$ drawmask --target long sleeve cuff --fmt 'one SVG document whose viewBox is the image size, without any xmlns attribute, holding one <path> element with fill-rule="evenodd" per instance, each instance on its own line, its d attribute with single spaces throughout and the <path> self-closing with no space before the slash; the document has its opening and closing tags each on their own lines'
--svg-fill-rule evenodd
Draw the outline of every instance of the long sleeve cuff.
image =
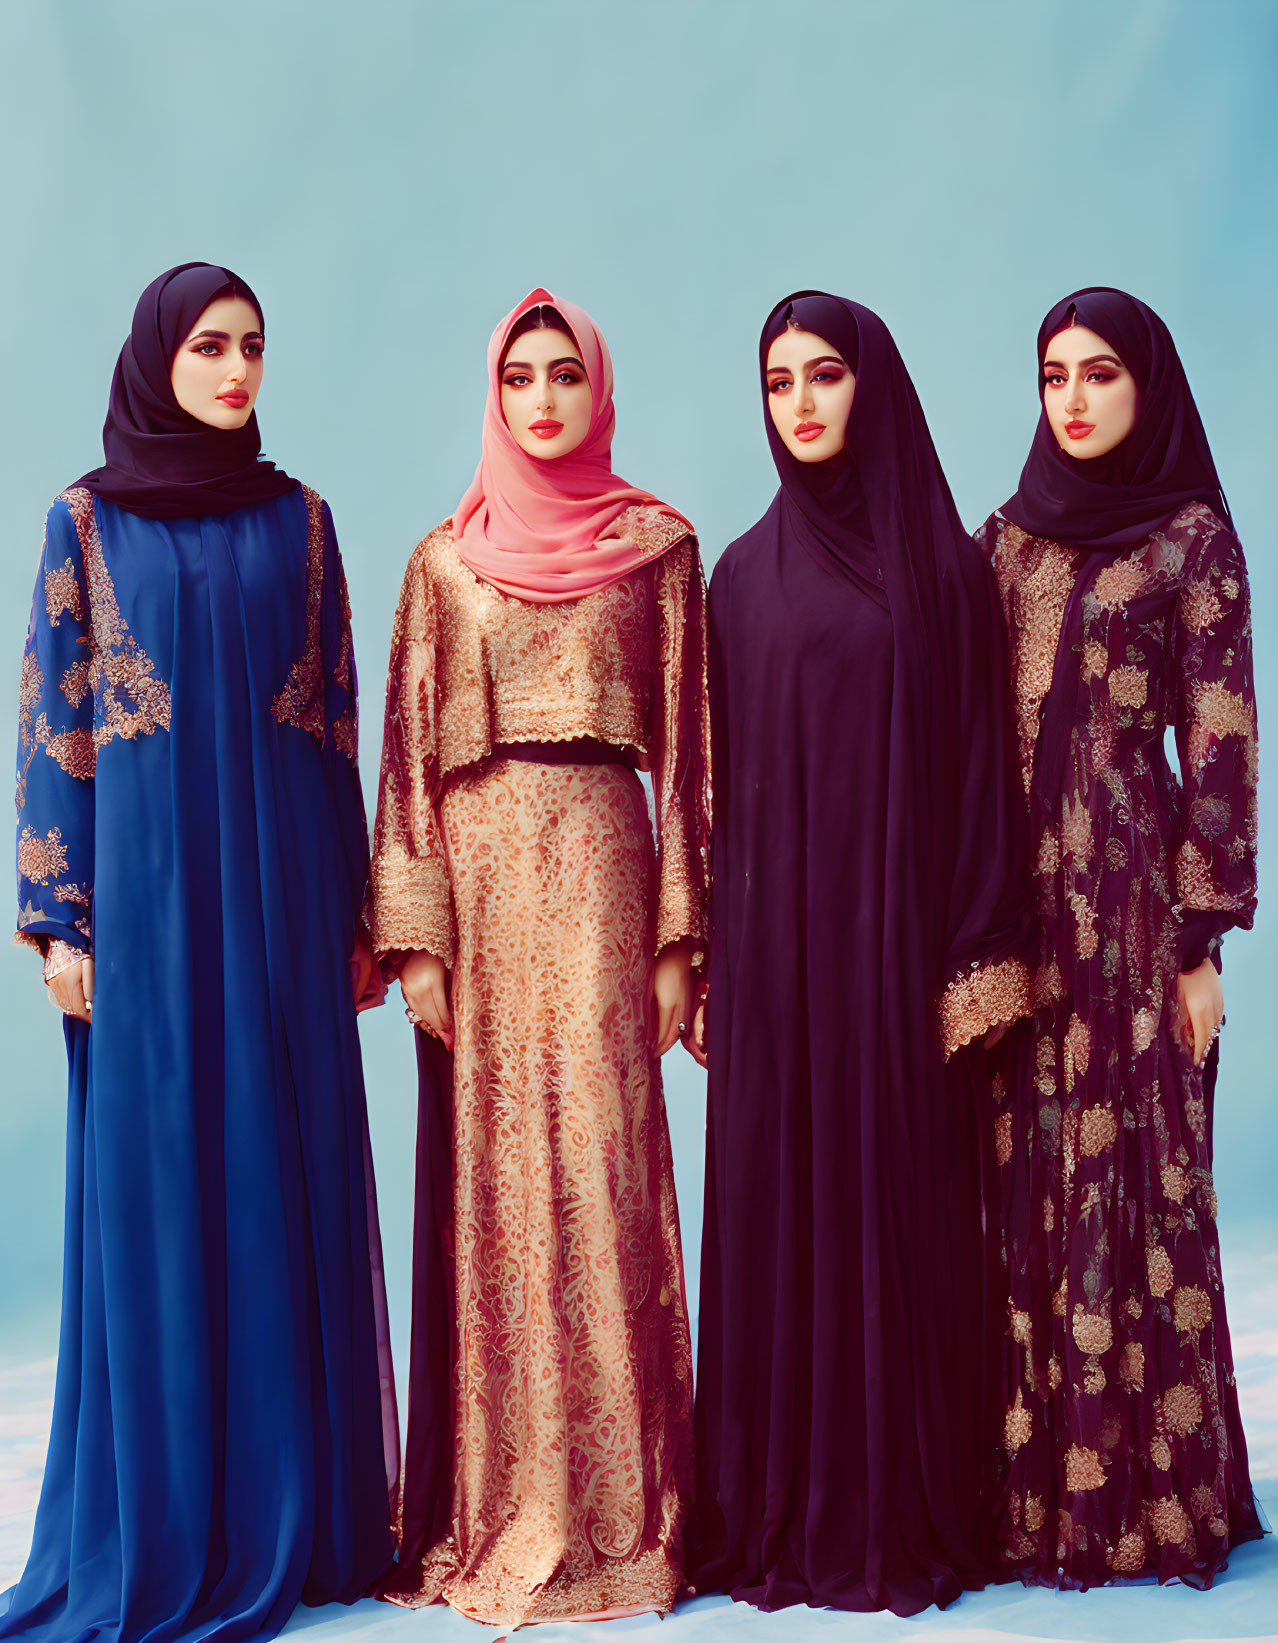
<svg viewBox="0 0 1278 1643">
<path fill-rule="evenodd" d="M 369 894 L 365 911 L 373 947 L 379 959 L 388 952 L 424 951 L 432 953 L 451 967 L 455 958 L 456 935 L 450 887 L 444 862 L 432 857 L 412 857 L 400 852 L 375 854 L 371 865 Z"/>
<path fill-rule="evenodd" d="M 1028 1014 L 1030 1007 L 1030 976 L 1026 963 L 1021 958 L 1009 958 L 961 972 L 946 987 L 940 1002 L 940 1021 L 944 1054 L 947 1060 L 956 1051 L 998 1025 L 1012 1022 Z"/>
</svg>

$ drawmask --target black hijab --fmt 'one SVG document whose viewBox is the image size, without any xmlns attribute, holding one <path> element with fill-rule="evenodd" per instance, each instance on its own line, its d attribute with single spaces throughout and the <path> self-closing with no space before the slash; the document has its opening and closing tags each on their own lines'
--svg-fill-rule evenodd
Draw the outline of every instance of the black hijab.
<svg viewBox="0 0 1278 1643">
<path fill-rule="evenodd" d="M 766 434 L 782 484 L 777 503 L 782 536 L 831 562 L 891 610 L 895 645 L 920 701 L 942 646 L 938 581 L 969 555 L 969 540 L 956 510 L 916 392 L 892 335 L 877 314 L 853 300 L 806 290 L 786 298 L 774 308 L 762 332 L 759 354 Z M 857 377 L 843 452 L 823 463 L 803 463 L 786 447 L 767 407 L 767 353 L 773 341 L 791 322 L 831 342 Z"/>
<path fill-rule="evenodd" d="M 1079 290 L 1053 306 L 1039 328 L 1037 348 L 1040 399 L 1044 390 L 1042 366 L 1050 339 L 1075 322 L 1103 336 L 1135 378 L 1139 395 L 1136 423 L 1126 438 L 1106 456 L 1084 461 L 1060 448 L 1043 409 L 1017 491 L 1001 510 L 1005 517 L 1035 536 L 1095 551 L 1120 551 L 1136 546 L 1190 502 L 1202 501 L 1231 522 L 1201 419 L 1170 332 L 1159 316 L 1140 300 L 1114 288 L 1100 287 Z"/>
<path fill-rule="evenodd" d="M 261 307 L 248 284 L 226 268 L 195 261 L 170 269 L 147 286 L 136 304 L 131 331 L 117 359 L 103 434 L 104 466 L 85 474 L 77 484 L 137 515 L 158 520 L 226 513 L 278 497 L 296 488 L 298 482 L 259 455 L 261 443 L 255 412 L 240 430 L 215 429 L 179 407 L 170 382 L 173 360 L 200 314 L 216 297 L 241 296 L 253 306 L 264 329 Z"/>
<path fill-rule="evenodd" d="M 1001 771 L 1007 762 L 1000 685 L 1001 629 L 988 572 L 958 514 L 912 381 L 889 329 L 877 314 L 854 300 L 804 290 L 779 302 L 762 329 L 759 357 L 765 428 L 782 487 L 764 518 L 746 536 L 778 532 L 785 553 L 797 546 L 816 556 L 890 611 L 893 633 L 892 764 L 887 803 L 892 841 L 887 871 L 900 932 L 899 970 L 906 989 L 933 982 L 936 952 L 923 952 L 936 936 L 966 963 L 1004 942 L 1022 917 L 1019 855 L 1002 818 L 978 841 L 968 840 L 956 820 L 971 804 L 964 773 L 975 768 Z M 802 463 L 785 445 L 768 411 L 767 354 L 773 341 L 791 321 L 831 343 L 857 376 L 843 452 L 822 463 Z"/>
</svg>

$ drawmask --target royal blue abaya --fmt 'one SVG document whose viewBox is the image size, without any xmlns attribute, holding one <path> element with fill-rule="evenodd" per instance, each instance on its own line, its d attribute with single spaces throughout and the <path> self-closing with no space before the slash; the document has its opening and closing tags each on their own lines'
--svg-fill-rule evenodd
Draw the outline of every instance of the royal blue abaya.
<svg viewBox="0 0 1278 1643">
<path fill-rule="evenodd" d="M 368 857 L 355 753 L 355 683 L 340 561 L 327 507 L 300 486 L 258 504 L 192 518 L 144 518 L 77 487 L 52 504 L 23 670 L 19 765 L 20 938 L 92 946 L 97 969 L 91 1026 L 67 1019 L 70 1084 L 63 1319 L 51 1441 L 30 1559 L 0 1621 L 0 1637 L 147 1643 L 278 1631 L 296 1604 L 357 1599 L 391 1559 L 387 1477 L 398 1459 L 384 1439 L 377 1333 L 377 1236 L 359 1048 L 348 967 Z"/>
</svg>

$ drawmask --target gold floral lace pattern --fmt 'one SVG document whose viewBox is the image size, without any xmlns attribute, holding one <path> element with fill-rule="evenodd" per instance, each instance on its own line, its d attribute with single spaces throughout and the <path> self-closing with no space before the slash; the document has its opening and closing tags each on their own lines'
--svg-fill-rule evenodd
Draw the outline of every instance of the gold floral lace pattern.
<svg viewBox="0 0 1278 1643">
<path fill-rule="evenodd" d="M 95 775 L 97 746 L 95 733 L 86 727 L 75 727 L 67 731 L 55 732 L 50 726 L 46 715 L 40 714 L 35 727 L 35 740 L 66 773 L 78 779 L 89 780 Z"/>
<path fill-rule="evenodd" d="M 452 908 L 452 896 L 445 862 L 437 856 L 413 856 L 403 850 L 388 848 L 374 855 L 370 873 L 370 890 L 364 914 L 374 951 L 380 955 L 418 951 L 433 953 L 451 967 L 455 950 L 455 932 Z"/>
<path fill-rule="evenodd" d="M 67 852 L 62 843 L 61 829 L 55 826 L 42 836 L 29 826 L 25 826 L 19 836 L 17 852 L 18 873 L 32 882 L 44 885 L 67 870 L 68 863 Z"/>
<path fill-rule="evenodd" d="M 85 950 L 57 938 L 49 939 L 44 957 L 44 979 L 46 984 L 67 969 L 84 960 L 87 955 Z"/>
<path fill-rule="evenodd" d="M 77 623 L 83 620 L 83 604 L 79 577 L 73 560 L 68 557 L 63 566 L 56 568 L 47 568 L 45 572 L 45 592 L 47 617 L 51 626 L 57 626 L 62 613 L 67 611 Z"/>
<path fill-rule="evenodd" d="M 336 745 L 353 765 L 358 761 L 358 708 L 354 677 L 352 621 L 348 587 L 344 569 L 339 563 L 339 585 L 341 632 L 339 655 L 333 678 L 349 704 L 334 722 L 333 733 Z"/>
<path fill-rule="evenodd" d="M 302 653 L 293 664 L 286 683 L 272 702 L 272 712 L 279 723 L 292 725 L 312 735 L 322 743 L 325 735 L 325 705 L 322 663 L 322 614 L 325 548 L 325 535 L 322 500 L 311 488 L 302 485 L 308 524 L 306 559 L 306 638 Z"/>
<path fill-rule="evenodd" d="M 659 880 L 654 939 L 657 947 L 684 936 L 705 941 L 708 905 L 707 868 L 709 790 L 704 579 L 695 540 L 681 523 L 652 508 L 634 508 L 620 522 L 644 542 L 652 564 L 596 594 L 557 605 L 519 601 L 478 579 L 456 555 L 450 523 L 431 531 L 411 556 L 394 624 L 373 866 L 373 884 L 401 882 L 404 870 L 393 861 L 442 861 L 436 810 L 448 777 L 487 758 L 495 744 L 592 738 L 632 750 L 641 768 L 652 767 L 659 843 Z M 425 874 L 416 881 L 441 900 L 429 920 L 437 930 L 446 925 L 443 886 Z M 391 916 L 378 909 L 372 921 L 380 927 Z"/>
<path fill-rule="evenodd" d="M 1008 1565 L 1067 1586 L 1147 1574 L 1209 1580 L 1239 1530 L 1253 1521 L 1221 1278 L 1206 1092 L 1180 1030 L 1175 991 L 1182 908 L 1220 913 L 1220 927 L 1250 920 L 1255 898 L 1255 718 L 1246 576 L 1237 542 L 1211 511 L 1195 503 L 1140 545 L 1103 566 L 1082 602 L 1077 714 L 1060 798 L 1033 849 L 1042 930 L 1030 1033 L 994 1119 L 1008 1293 L 1001 1540 Z M 1011 629 L 1028 787 L 1037 721 L 1078 556 L 993 519 L 983 532 Z M 1175 726 L 1185 797 L 1177 795 L 1161 749 L 1168 724 Z"/>
<path fill-rule="evenodd" d="M 1030 790 L 1042 706 L 1051 685 L 1065 607 L 1075 582 L 1075 557 L 1061 545 L 1031 537 L 1018 527 L 1001 520 L 990 533 L 988 544 L 1008 625 L 1016 638 L 1013 654 L 1013 689 L 1025 792 Z"/>
<path fill-rule="evenodd" d="M 77 534 L 88 587 L 89 616 L 93 641 L 88 681 L 94 697 L 93 747 L 99 750 L 117 737 L 128 739 L 170 728 L 171 703 L 169 686 L 156 675 L 154 663 L 130 631 L 120 609 L 98 531 L 92 492 L 76 487 L 60 496 L 70 511 Z M 47 751 L 69 769 L 55 746 L 56 737 L 46 744 Z"/>
<path fill-rule="evenodd" d="M 542 766 L 502 760 L 450 786 L 440 811 L 459 929 L 452 999 L 455 1034 L 455 1231 L 459 1368 L 453 1538 L 398 1583 L 403 1602 L 427 1602 L 440 1594 L 461 1611 L 498 1625 L 635 1608 L 668 1609 L 676 1591 L 691 1450 L 691 1361 L 671 1160 L 658 1065 L 651 1054 L 646 1000 L 653 846 L 642 789 L 634 775 L 611 766 Z"/>
<path fill-rule="evenodd" d="M 1010 958 L 982 965 L 956 975 L 943 992 L 940 1005 L 940 1018 L 944 1053 L 947 1059 L 957 1050 L 1000 1024 L 1011 1023 L 1027 1014 L 1030 1007 L 1030 978 L 1028 966 L 1020 958 Z"/>
</svg>

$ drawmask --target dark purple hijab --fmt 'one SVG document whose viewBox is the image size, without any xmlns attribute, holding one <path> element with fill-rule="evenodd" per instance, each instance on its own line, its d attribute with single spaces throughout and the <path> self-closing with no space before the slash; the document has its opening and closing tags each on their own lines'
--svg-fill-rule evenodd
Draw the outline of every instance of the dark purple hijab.
<svg viewBox="0 0 1278 1643">
<path fill-rule="evenodd" d="M 1096 459 L 1080 460 L 1060 447 L 1043 409 L 1017 491 L 1000 511 L 1034 536 L 1095 551 L 1119 551 L 1136 546 L 1191 501 L 1203 501 L 1229 523 L 1230 518 L 1202 422 L 1171 334 L 1162 319 L 1144 303 L 1118 289 L 1099 287 L 1079 290 L 1054 305 L 1041 324 L 1036 344 L 1040 399 L 1044 390 L 1042 367 L 1051 338 L 1078 322 L 1103 337 L 1136 379 L 1139 395 L 1137 419 L 1131 433 L 1111 452 Z"/>
<path fill-rule="evenodd" d="M 1072 457 L 1060 447 L 1043 410 L 1017 491 L 1000 512 L 1034 536 L 1082 550 L 1084 556 L 1063 615 L 1051 686 L 1043 707 L 1034 765 L 1032 804 L 1034 837 L 1038 837 L 1059 802 L 1066 760 L 1085 687 L 1078 666 L 1086 599 L 1106 565 L 1139 546 L 1189 504 L 1200 501 L 1233 526 L 1203 425 L 1171 333 L 1158 315 L 1139 299 L 1113 288 L 1081 289 L 1054 305 L 1039 328 L 1037 347 L 1040 398 L 1043 391 L 1042 367 L 1051 339 L 1074 321 L 1103 337 L 1135 377 L 1139 394 L 1136 422 L 1127 437 L 1108 455 L 1087 461 Z"/>
<path fill-rule="evenodd" d="M 264 328 L 261 306 L 248 284 L 226 268 L 195 261 L 170 269 L 147 286 L 136 304 L 131 330 L 117 361 L 103 434 L 105 463 L 76 482 L 103 499 L 146 518 L 167 519 L 223 514 L 282 496 L 299 483 L 260 455 L 261 441 L 255 412 L 241 429 L 216 430 L 179 407 L 170 382 L 173 359 L 202 312 L 216 297 L 241 296 L 254 307 Z"/>
<path fill-rule="evenodd" d="M 981 670 L 999 632 L 988 577 L 975 563 L 972 542 L 958 514 L 911 377 L 886 323 L 860 302 L 806 290 L 779 302 L 763 328 L 759 349 L 765 428 L 782 489 L 756 531 L 778 531 L 788 551 L 800 549 L 822 560 L 890 610 L 894 643 L 893 786 L 889 798 L 898 858 L 892 867 L 901 931 L 948 931 L 940 953 L 901 955 L 901 967 L 936 982 L 938 958 L 947 972 L 1006 943 L 1007 926 L 972 887 L 988 888 L 985 867 L 954 848 L 953 803 L 962 783 L 954 758 L 967 728 L 956 721 L 955 708 L 975 651 Z M 770 345 L 790 321 L 834 344 L 857 378 L 843 453 L 823 463 L 801 463 L 784 444 L 767 407 L 766 361 Z M 1005 863 L 1014 923 L 1020 864 L 1011 856 Z"/>
</svg>

